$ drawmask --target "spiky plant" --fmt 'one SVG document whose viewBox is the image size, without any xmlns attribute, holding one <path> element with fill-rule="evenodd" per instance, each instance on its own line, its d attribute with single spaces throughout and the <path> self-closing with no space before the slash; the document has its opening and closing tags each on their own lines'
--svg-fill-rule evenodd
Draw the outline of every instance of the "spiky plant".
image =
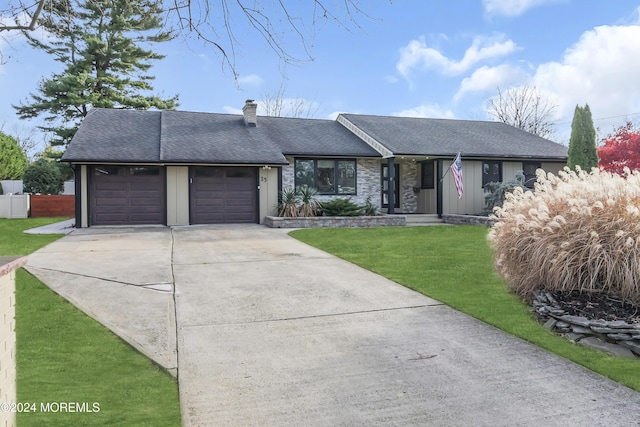
<svg viewBox="0 0 640 427">
<path fill-rule="evenodd" d="M 321 206 L 321 202 L 316 197 L 318 193 L 316 188 L 304 185 L 298 188 L 298 193 L 301 205 L 298 211 L 299 216 L 304 217 L 309 217 L 316 216 L 318 211 Z"/>
<path fill-rule="evenodd" d="M 279 212 L 278 216 L 283 217 L 298 217 L 298 209 L 297 205 L 299 201 L 299 194 L 295 189 L 291 188 L 287 188 L 280 191 L 280 201 Z"/>
<path fill-rule="evenodd" d="M 379 215 L 379 210 L 377 206 L 372 203 L 371 196 L 368 196 L 362 209 L 363 213 L 363 215 L 368 216 L 375 216 Z"/>
</svg>

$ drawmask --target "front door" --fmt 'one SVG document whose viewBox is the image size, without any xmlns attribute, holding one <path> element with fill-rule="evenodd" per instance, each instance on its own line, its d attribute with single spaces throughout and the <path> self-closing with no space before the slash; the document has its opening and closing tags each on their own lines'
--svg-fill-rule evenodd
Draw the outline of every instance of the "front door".
<svg viewBox="0 0 640 427">
<path fill-rule="evenodd" d="M 389 168 L 387 164 L 382 164 L 382 189 L 381 187 L 382 207 L 387 209 L 389 206 L 389 185 L 390 179 Z M 395 200 L 394 207 L 399 209 L 400 189 L 399 179 L 400 173 L 400 169 L 398 164 L 394 164 L 394 172 L 395 172 L 393 181 L 394 185 Z"/>
</svg>

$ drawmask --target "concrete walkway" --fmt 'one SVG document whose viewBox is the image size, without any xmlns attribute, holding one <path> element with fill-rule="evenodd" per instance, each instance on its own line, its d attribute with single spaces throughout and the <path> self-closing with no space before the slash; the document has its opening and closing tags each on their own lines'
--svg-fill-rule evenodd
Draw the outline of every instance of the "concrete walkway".
<svg viewBox="0 0 640 427">
<path fill-rule="evenodd" d="M 630 390 L 374 274 L 290 238 L 285 231 L 255 226 L 210 226 L 142 228 L 79 229 L 30 256 L 27 269 L 86 312 L 93 316 L 178 377 L 184 426 L 251 425 L 304 425 L 573 426 L 640 426 L 640 393 Z"/>
</svg>

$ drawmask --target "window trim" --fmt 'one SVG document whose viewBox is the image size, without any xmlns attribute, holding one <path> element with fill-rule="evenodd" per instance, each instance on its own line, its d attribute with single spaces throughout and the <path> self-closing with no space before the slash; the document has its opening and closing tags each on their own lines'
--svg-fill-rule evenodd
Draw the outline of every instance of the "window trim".
<svg viewBox="0 0 640 427">
<path fill-rule="evenodd" d="M 421 168 L 420 172 L 421 184 L 420 189 L 435 189 L 435 160 L 426 160 L 421 163 Z M 430 165 L 431 169 L 431 184 L 427 185 L 425 178 L 426 165 Z"/>
<path fill-rule="evenodd" d="M 313 185 L 316 190 L 318 190 L 318 195 L 339 196 L 352 196 L 357 195 L 357 189 L 358 185 L 357 178 L 358 177 L 357 170 L 357 159 L 351 158 L 324 158 L 302 157 L 296 157 L 294 160 L 294 187 L 295 189 L 299 188 L 297 173 L 297 161 L 313 161 Z M 338 184 L 338 166 L 339 162 L 344 161 L 353 162 L 354 170 L 354 192 L 344 193 L 339 192 L 339 185 L 334 185 L 334 192 L 320 192 L 319 188 L 317 184 L 318 180 L 318 161 L 333 161 L 334 178 L 334 182 Z"/>
</svg>

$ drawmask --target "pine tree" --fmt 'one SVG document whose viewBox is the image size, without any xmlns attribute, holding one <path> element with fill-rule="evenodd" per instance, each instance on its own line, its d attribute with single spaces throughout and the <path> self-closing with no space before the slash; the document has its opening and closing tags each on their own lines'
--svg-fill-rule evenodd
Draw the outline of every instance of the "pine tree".
<svg viewBox="0 0 640 427">
<path fill-rule="evenodd" d="M 596 144 L 596 133 L 592 118 L 591 112 L 587 103 L 584 107 L 576 106 L 572 123 L 572 130 L 570 138 L 568 153 L 568 164 L 569 168 L 574 169 L 578 166 L 585 171 L 589 171 L 594 167 L 598 167 L 598 160 Z"/>
<path fill-rule="evenodd" d="M 152 95 L 153 88 L 150 82 L 155 78 L 147 74 L 151 66 L 150 61 L 162 59 L 163 55 L 145 49 L 140 45 L 171 40 L 172 36 L 170 32 L 161 31 L 161 0 L 60 0 L 52 2 L 53 12 L 39 23 L 52 35 L 51 40 L 39 41 L 24 31 L 30 45 L 44 51 L 65 65 L 65 70 L 41 81 L 36 94 L 30 94 L 30 103 L 14 106 L 20 118 L 34 118 L 43 114 L 48 126 L 41 126 L 42 130 L 53 132 L 57 137 L 51 141 L 51 145 L 67 145 L 74 135 L 81 119 L 93 108 L 148 109 L 174 109 L 177 105 L 177 96 L 167 99 Z"/>
</svg>

